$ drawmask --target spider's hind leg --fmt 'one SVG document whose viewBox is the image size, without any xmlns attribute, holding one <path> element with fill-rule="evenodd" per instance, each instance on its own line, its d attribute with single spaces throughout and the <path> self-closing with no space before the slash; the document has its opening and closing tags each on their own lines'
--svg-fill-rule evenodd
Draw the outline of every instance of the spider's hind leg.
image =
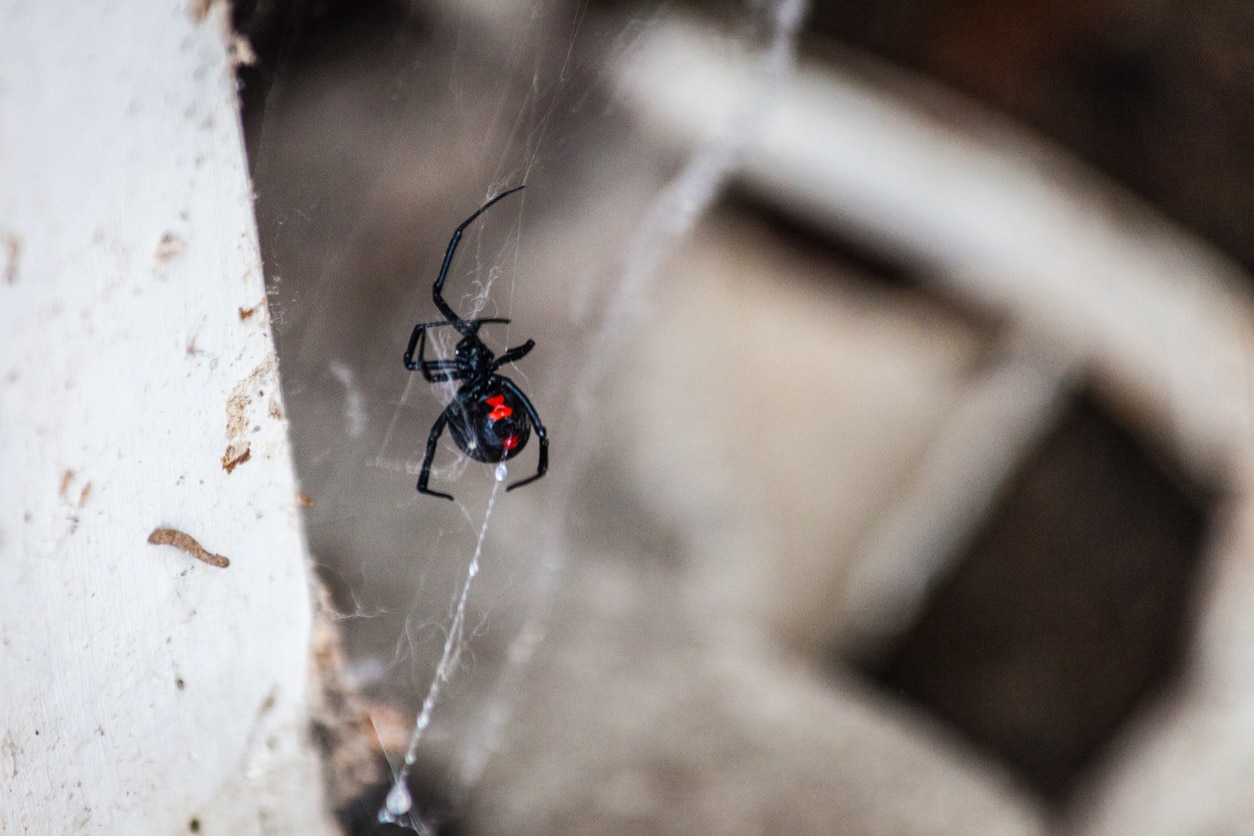
<svg viewBox="0 0 1254 836">
<path fill-rule="evenodd" d="M 453 500 L 453 495 L 431 490 L 427 487 L 430 476 L 430 471 L 440 436 L 449 420 L 448 409 L 446 409 L 437 419 L 429 435 L 417 485 L 417 492 Z"/>
<path fill-rule="evenodd" d="M 545 476 L 548 466 L 548 448 L 547 431 L 531 401 L 511 379 L 501 377 L 501 384 L 517 397 L 522 404 L 527 414 L 539 443 L 537 469 L 536 473 L 529 477 L 518 481 L 508 486 L 507 492 L 536 481 Z"/>
</svg>

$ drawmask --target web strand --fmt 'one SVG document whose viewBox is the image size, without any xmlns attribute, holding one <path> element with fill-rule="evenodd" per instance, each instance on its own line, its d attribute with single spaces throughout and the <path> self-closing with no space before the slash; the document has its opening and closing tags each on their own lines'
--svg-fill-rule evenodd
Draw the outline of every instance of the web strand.
<svg viewBox="0 0 1254 836">
<path fill-rule="evenodd" d="M 378 815 L 378 821 L 409 827 L 425 833 L 425 829 L 413 813 L 413 802 L 407 784 L 410 769 L 417 759 L 417 752 L 425 731 L 428 727 L 443 688 L 457 667 L 464 644 L 464 631 L 466 607 L 472 584 L 480 569 L 480 560 L 496 498 L 502 484 L 507 477 L 506 463 L 502 461 L 496 467 L 494 482 L 479 531 L 475 549 L 459 594 L 452 621 L 446 636 L 440 659 L 416 719 L 401 769 L 394 774 L 393 785 Z"/>
</svg>

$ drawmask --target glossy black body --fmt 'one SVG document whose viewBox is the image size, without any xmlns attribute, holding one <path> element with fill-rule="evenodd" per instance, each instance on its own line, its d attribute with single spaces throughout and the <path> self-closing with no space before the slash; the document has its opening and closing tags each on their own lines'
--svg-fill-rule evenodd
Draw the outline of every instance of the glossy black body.
<svg viewBox="0 0 1254 836">
<path fill-rule="evenodd" d="M 520 186 L 493 197 L 458 227 L 450 240 L 439 275 L 433 286 L 433 300 L 445 321 L 416 324 L 404 355 L 406 369 L 419 372 L 430 383 L 461 381 L 452 401 L 437 419 L 430 432 L 417 486 L 419 492 L 452 500 L 451 495 L 428 489 L 431 467 L 441 434 L 447 424 L 454 441 L 462 452 L 476 461 L 494 463 L 511 459 L 523 450 L 533 430 L 540 444 L 536 474 L 508 486 L 509 491 L 545 476 L 548 463 L 547 433 L 532 403 L 513 381 L 497 372 L 500 367 L 521 359 L 535 346 L 532 339 L 496 357 L 477 335 L 483 323 L 509 323 L 508 319 L 486 318 L 464 320 L 457 315 L 442 297 L 442 289 L 455 252 L 465 229 L 494 203 L 524 187 Z M 426 331 L 437 327 L 454 327 L 461 336 L 452 359 L 425 359 Z"/>
</svg>

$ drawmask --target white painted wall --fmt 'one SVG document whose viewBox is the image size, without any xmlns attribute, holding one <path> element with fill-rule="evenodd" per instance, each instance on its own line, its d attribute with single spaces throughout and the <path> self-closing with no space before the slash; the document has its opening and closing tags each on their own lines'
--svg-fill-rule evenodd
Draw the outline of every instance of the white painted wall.
<svg viewBox="0 0 1254 836">
<path fill-rule="evenodd" d="M 197 821 L 200 833 L 327 833 L 318 765 L 307 744 L 306 701 L 310 623 L 309 575 L 267 309 L 232 72 L 226 6 L 183 2 L 116 4 L 0 0 L 0 833 L 187 833 Z M 146 538 L 157 527 L 179 528 L 231 563 L 219 569 Z M 223 459 L 239 458 L 248 456 L 228 473 Z"/>
</svg>

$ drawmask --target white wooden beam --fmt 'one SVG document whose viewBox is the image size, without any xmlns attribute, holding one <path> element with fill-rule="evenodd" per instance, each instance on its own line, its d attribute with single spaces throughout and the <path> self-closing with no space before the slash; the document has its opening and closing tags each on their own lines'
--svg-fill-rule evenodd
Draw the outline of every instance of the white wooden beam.
<svg viewBox="0 0 1254 836">
<path fill-rule="evenodd" d="M 0 7 L 0 560 L 0 833 L 328 833 L 317 761 L 306 742 L 310 625 L 309 575 L 262 275 L 236 97 L 226 3 L 69 4 L 5 0 Z M 195 559 L 178 535 L 149 536 L 155 529 L 175 529 L 230 562 L 225 568 Z"/>
</svg>

